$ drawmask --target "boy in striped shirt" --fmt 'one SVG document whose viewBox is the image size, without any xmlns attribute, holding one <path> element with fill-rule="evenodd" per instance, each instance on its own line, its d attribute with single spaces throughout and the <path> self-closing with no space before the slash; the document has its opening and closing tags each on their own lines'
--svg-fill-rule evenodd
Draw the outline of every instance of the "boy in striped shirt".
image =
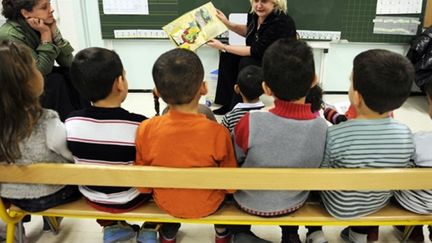
<svg viewBox="0 0 432 243">
<path fill-rule="evenodd" d="M 222 121 L 222 125 L 229 129 L 230 133 L 232 133 L 238 121 L 242 118 L 244 114 L 252 110 L 258 110 L 264 108 L 264 104 L 260 101 L 259 97 L 263 94 L 262 83 L 264 80 L 262 70 L 259 66 L 252 65 L 246 67 L 242 69 L 238 76 L 237 83 L 234 87 L 235 93 L 239 94 L 242 98 L 243 103 L 238 103 L 234 108 L 223 117 Z"/>
<path fill-rule="evenodd" d="M 399 123 L 389 116 L 390 112 L 400 107 L 409 96 L 414 78 L 414 71 L 413 67 L 406 58 L 398 54 L 385 50 L 368 50 L 355 57 L 351 79 L 351 85 L 348 93 L 351 104 L 356 109 L 357 118 L 328 128 L 325 154 L 322 167 L 339 168 L 402 168 L 407 167 L 414 152 L 414 146 L 411 131 L 407 126 Z M 339 218 L 352 218 L 361 217 L 376 212 L 385 206 L 393 195 L 392 191 L 323 191 L 321 194 L 323 202 L 328 212 L 333 216 Z M 341 237 L 348 242 L 367 242 L 367 233 L 375 226 L 361 227 L 351 227 L 344 229 L 341 233 Z"/>
<path fill-rule="evenodd" d="M 68 147 L 73 154 L 75 163 L 80 164 L 125 165 L 133 165 L 136 153 L 135 142 L 135 137 L 138 126 L 147 117 L 131 113 L 121 107 L 121 103 L 125 100 L 128 92 L 128 85 L 122 63 L 119 57 L 115 52 L 102 48 L 88 48 L 78 52 L 72 63 L 71 70 L 72 82 L 81 95 L 92 102 L 92 106 L 82 110 L 72 112 L 65 121 Z M 125 212 L 135 208 L 151 198 L 150 189 L 146 195 L 139 192 L 137 188 L 121 187 L 80 186 L 79 190 L 86 198 L 89 204 L 99 210 L 115 213 Z M 137 229 L 123 221 L 98 220 L 99 224 L 104 227 L 103 233 L 104 243 L 128 240 L 135 237 Z"/>
</svg>

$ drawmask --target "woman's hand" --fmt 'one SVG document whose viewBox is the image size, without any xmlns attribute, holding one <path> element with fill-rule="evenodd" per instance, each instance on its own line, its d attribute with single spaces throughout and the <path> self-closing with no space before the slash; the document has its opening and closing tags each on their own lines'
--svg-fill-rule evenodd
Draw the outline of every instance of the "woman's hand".
<svg viewBox="0 0 432 243">
<path fill-rule="evenodd" d="M 58 28 L 56 22 L 55 18 L 54 21 L 49 25 L 48 25 L 53 36 L 54 36 Z"/>
<path fill-rule="evenodd" d="M 210 40 L 206 43 L 206 44 L 211 47 L 222 51 L 226 51 L 225 48 L 225 44 L 224 44 L 218 40 L 214 39 Z"/>
<path fill-rule="evenodd" d="M 237 24 L 230 21 L 229 20 L 225 15 L 223 12 L 218 9 L 215 10 L 217 11 L 216 15 L 227 28 L 232 31 L 244 37 L 246 36 L 247 28 L 246 24 Z"/>
<path fill-rule="evenodd" d="M 215 10 L 217 11 L 216 16 L 228 27 L 230 26 L 230 22 L 223 12 L 218 9 Z"/>
<path fill-rule="evenodd" d="M 44 23 L 43 20 L 37 18 L 33 18 L 31 17 L 26 19 L 27 23 L 31 26 L 30 27 L 42 34 L 46 32 L 50 32 L 51 31 L 49 26 Z"/>
<path fill-rule="evenodd" d="M 51 34 L 51 29 L 49 25 L 45 24 L 43 20 L 36 18 L 27 18 L 26 20 L 30 27 L 39 32 L 41 36 L 41 41 L 42 43 L 47 42 L 52 42 L 53 36 L 52 32 Z"/>
</svg>

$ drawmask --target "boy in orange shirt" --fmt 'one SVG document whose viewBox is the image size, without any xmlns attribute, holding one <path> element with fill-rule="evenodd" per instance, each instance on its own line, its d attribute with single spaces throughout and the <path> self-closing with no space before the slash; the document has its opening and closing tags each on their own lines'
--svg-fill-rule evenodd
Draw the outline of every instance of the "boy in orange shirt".
<svg viewBox="0 0 432 243">
<path fill-rule="evenodd" d="M 138 128 L 136 139 L 136 165 L 174 167 L 178 168 L 201 167 L 236 167 L 236 162 L 233 147 L 228 130 L 220 124 L 209 120 L 203 115 L 198 113 L 198 102 L 201 96 L 207 94 L 207 85 L 203 82 L 204 70 L 201 62 L 197 55 L 191 51 L 182 49 L 174 49 L 163 54 L 158 58 L 153 67 L 153 77 L 157 93 L 169 106 L 169 111 L 164 115 L 144 121 Z M 186 189 L 165 189 L 153 188 L 153 197 L 158 206 L 171 215 L 181 218 L 198 218 L 207 216 L 214 213 L 224 201 L 226 191 L 222 190 Z M 177 223 L 163 224 L 159 231 L 160 242 L 175 242 L 177 232 L 181 224 Z M 228 242 L 230 236 L 225 228 L 215 226 L 217 243 Z M 143 192 L 147 192 L 147 188 L 142 188 Z"/>
</svg>

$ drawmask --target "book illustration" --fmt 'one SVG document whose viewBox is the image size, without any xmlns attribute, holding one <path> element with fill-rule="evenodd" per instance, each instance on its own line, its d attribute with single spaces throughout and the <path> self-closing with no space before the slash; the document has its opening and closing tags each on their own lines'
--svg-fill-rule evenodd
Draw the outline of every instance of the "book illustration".
<svg viewBox="0 0 432 243">
<path fill-rule="evenodd" d="M 227 27 L 220 21 L 216 15 L 216 10 L 212 3 L 210 2 L 198 8 L 186 13 L 162 28 L 167 34 L 177 47 L 195 50 L 205 43 L 209 40 L 212 39 L 226 31 L 227 31 Z"/>
<path fill-rule="evenodd" d="M 190 27 L 185 30 L 184 31 L 181 36 L 182 40 L 185 42 L 190 43 L 188 44 L 193 44 L 197 38 L 199 33 L 200 33 L 200 28 L 193 23 L 190 23 Z"/>
<path fill-rule="evenodd" d="M 212 17 L 209 12 L 208 9 L 202 8 L 199 9 L 199 10 L 195 12 L 195 17 L 196 21 L 201 28 L 204 28 L 208 23 L 212 21 Z"/>
</svg>

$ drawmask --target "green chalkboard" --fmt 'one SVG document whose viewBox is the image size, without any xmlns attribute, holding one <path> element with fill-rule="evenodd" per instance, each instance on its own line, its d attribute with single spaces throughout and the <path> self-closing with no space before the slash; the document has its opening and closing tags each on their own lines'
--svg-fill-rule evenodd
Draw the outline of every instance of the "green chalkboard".
<svg viewBox="0 0 432 243">
<path fill-rule="evenodd" d="M 129 29 L 155 29 L 159 30 L 165 25 L 181 15 L 210 1 L 208 0 L 148 0 L 149 8 L 149 15 L 105 15 L 103 12 L 103 1 L 99 0 L 99 10 L 101 23 L 102 35 L 104 39 L 114 39 L 114 30 Z M 219 9 L 225 13 L 242 13 L 250 10 L 250 2 L 247 0 L 215 0 L 211 2 Z"/>
<path fill-rule="evenodd" d="M 298 30 L 333 31 L 341 31 L 341 39 L 345 39 L 351 42 L 374 42 L 397 43 L 407 43 L 413 37 L 409 36 L 395 35 L 373 34 L 373 20 L 376 15 L 377 0 L 287 0 L 288 4 L 288 13 L 292 16 L 296 23 Z M 149 0 L 149 15 L 105 15 L 103 12 L 103 1 L 99 0 L 99 6 L 102 34 L 103 39 L 114 39 L 114 30 L 129 29 L 150 29 L 159 30 L 163 26 L 182 14 L 209 1 L 207 0 Z M 230 13 L 247 13 L 250 9 L 250 0 L 212 0 L 213 4 L 227 15 Z M 408 17 L 418 17 L 423 22 L 423 14 L 402 15 Z M 424 0 L 423 13 L 426 3 Z"/>
</svg>

